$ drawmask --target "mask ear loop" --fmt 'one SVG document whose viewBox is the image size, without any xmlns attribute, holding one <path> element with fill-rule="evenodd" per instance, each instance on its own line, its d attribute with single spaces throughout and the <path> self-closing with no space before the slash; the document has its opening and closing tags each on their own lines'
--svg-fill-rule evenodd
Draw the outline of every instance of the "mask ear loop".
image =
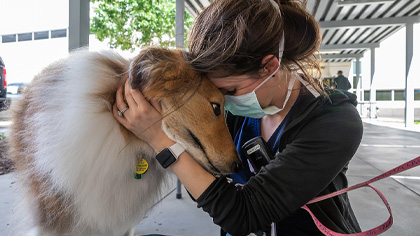
<svg viewBox="0 0 420 236">
<path fill-rule="evenodd" d="M 279 71 L 282 58 L 284 50 L 284 32 L 283 30 L 279 44 L 279 54 L 278 59 L 279 63 L 277 69 L 275 71 L 270 77 L 275 75 L 274 74 L 278 71 Z M 272 4 L 274 8 L 278 10 L 280 17 L 281 18 L 282 18 L 282 14 L 280 10 L 279 5 L 273 0 L 269 0 L 271 4 Z M 257 88 L 261 86 L 265 81 L 264 82 L 257 87 Z"/>
<path fill-rule="evenodd" d="M 279 48 L 279 62 L 278 66 L 274 72 L 264 81 L 256 87 L 253 91 L 255 91 L 259 88 L 270 79 L 270 77 L 274 76 L 279 70 L 280 69 L 280 65 L 284 49 L 284 31 L 282 34 L 282 37 L 280 41 Z"/>
<path fill-rule="evenodd" d="M 280 66 L 284 50 L 284 29 L 281 36 L 281 39 L 279 43 L 279 56 L 278 61 L 279 59 L 279 64 L 278 68 L 279 70 Z M 273 0 L 269 0 L 271 4 L 272 4 L 274 8 L 278 10 L 280 17 L 281 18 L 282 18 L 282 14 L 280 10 L 279 5 Z"/>
<path fill-rule="evenodd" d="M 264 81 L 256 87 L 253 91 L 255 91 L 259 88 L 265 83 L 269 80 L 269 78 L 273 76 L 279 71 L 282 58 L 284 50 L 284 32 L 283 30 L 279 45 L 279 55 L 278 59 L 279 63 L 278 66 L 274 72 Z M 270 2 L 273 6 L 276 10 L 277 9 L 280 15 L 281 18 L 282 16 L 282 14 L 279 8 L 279 6 L 274 0 L 270 0 Z"/>
</svg>

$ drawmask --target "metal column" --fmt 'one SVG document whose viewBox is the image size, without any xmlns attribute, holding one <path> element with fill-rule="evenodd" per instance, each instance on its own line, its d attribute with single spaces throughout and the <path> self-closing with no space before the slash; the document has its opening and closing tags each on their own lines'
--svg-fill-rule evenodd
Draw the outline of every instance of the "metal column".
<svg viewBox="0 0 420 236">
<path fill-rule="evenodd" d="M 90 0 L 69 0 L 69 31 L 68 35 L 69 43 L 69 52 L 75 49 L 89 45 L 90 23 L 89 11 L 90 9 Z"/>
<path fill-rule="evenodd" d="M 406 26 L 406 59 L 405 82 L 405 118 L 405 127 L 412 127 L 414 124 L 414 98 L 413 75 L 410 75 L 411 64 L 413 56 L 413 23 L 407 23 Z"/>
<path fill-rule="evenodd" d="M 376 86 L 374 82 L 375 70 L 375 47 L 372 47 L 370 48 L 371 52 L 371 69 L 370 88 L 370 116 L 368 117 L 372 118 L 376 118 Z"/>
<path fill-rule="evenodd" d="M 175 35 L 176 47 L 179 48 L 183 49 L 184 47 L 184 10 L 185 12 L 184 0 L 176 0 L 176 6 L 175 27 Z M 181 193 L 182 184 L 178 178 L 177 180 L 177 189 L 176 196 L 177 200 L 182 198 L 182 191 Z"/>
<path fill-rule="evenodd" d="M 355 67 L 356 71 L 356 95 L 357 97 L 359 102 L 365 101 L 364 100 L 363 96 L 362 83 L 362 79 L 360 75 L 361 70 L 360 65 L 360 57 L 356 57 L 356 63 Z M 364 115 L 363 112 L 363 107 L 362 103 L 359 103 L 359 113 L 360 115 Z"/>
</svg>

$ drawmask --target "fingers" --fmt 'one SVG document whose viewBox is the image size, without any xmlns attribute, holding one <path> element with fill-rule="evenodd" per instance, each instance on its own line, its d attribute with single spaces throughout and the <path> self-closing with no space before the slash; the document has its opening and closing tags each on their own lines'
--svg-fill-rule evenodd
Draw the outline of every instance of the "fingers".
<svg viewBox="0 0 420 236">
<path fill-rule="evenodd" d="M 161 112 L 161 106 L 159 102 L 155 100 L 150 100 L 150 101 L 146 99 L 141 91 L 137 89 L 131 89 L 130 87 L 129 95 L 125 95 L 128 96 L 135 101 L 133 103 L 137 104 L 138 108 L 143 109 L 141 110 L 150 112 L 152 110 L 157 110 L 160 114 Z"/>
<path fill-rule="evenodd" d="M 136 99 L 133 99 L 132 93 L 132 89 L 129 83 L 129 80 L 127 80 L 125 84 L 125 88 L 124 90 L 125 94 L 125 98 L 129 107 L 137 107 L 138 105 L 138 103 L 134 100 Z"/>
<path fill-rule="evenodd" d="M 139 90 L 131 88 L 127 81 L 124 88 L 124 96 L 122 86 L 117 89 L 116 98 L 116 102 L 113 106 L 113 114 L 114 118 L 135 135 L 142 140 L 147 140 L 146 142 L 151 141 L 158 133 L 162 133 L 162 123 L 161 106 L 159 102 L 155 100 L 148 101 Z"/>
<path fill-rule="evenodd" d="M 130 94 L 130 98 L 134 101 L 132 102 L 138 105 L 137 106 L 141 107 L 146 108 L 149 106 L 150 106 L 150 102 L 147 100 L 146 99 L 140 90 L 136 89 L 132 89 L 130 87 L 128 93 Z M 127 90 L 127 85 L 126 88 Z M 127 94 L 126 96 L 128 96 Z"/>
<path fill-rule="evenodd" d="M 124 103 L 123 91 L 122 93 L 123 89 L 124 88 L 120 87 L 117 89 L 116 98 L 116 102 L 118 110 L 121 110 L 128 106 Z"/>
<path fill-rule="evenodd" d="M 162 107 L 160 103 L 161 102 L 159 102 L 156 100 L 151 100 L 150 102 L 155 109 L 160 113 L 162 114 Z"/>
<path fill-rule="evenodd" d="M 127 126 L 127 120 L 123 117 L 125 116 L 120 116 L 118 113 L 119 109 L 116 103 L 113 106 L 113 114 L 114 118 L 122 124 L 122 125 Z"/>
<path fill-rule="evenodd" d="M 151 112 L 149 111 L 155 110 L 161 113 L 161 108 L 160 103 L 156 102 L 149 102 L 144 96 L 141 91 L 136 89 L 132 89 L 128 81 L 126 81 L 124 89 L 124 97 L 123 94 L 123 87 L 118 87 L 116 95 L 116 105 L 117 105 L 116 109 L 117 115 L 123 116 L 121 112 L 124 112 L 125 119 L 131 116 L 127 113 L 134 115 L 140 113 Z M 125 109 L 128 107 L 130 109 Z M 124 100 L 125 97 L 126 103 Z"/>
</svg>

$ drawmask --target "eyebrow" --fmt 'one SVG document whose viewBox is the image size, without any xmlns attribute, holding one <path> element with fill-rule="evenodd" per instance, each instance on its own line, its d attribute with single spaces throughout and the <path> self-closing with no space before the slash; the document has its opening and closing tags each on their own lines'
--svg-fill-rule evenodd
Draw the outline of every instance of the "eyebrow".
<svg viewBox="0 0 420 236">
<path fill-rule="evenodd" d="M 234 94 L 235 93 L 240 90 L 248 88 L 248 87 L 253 85 L 253 84 L 257 83 L 258 80 L 256 80 L 254 81 L 248 85 L 244 86 L 245 87 L 238 88 L 233 85 L 228 85 L 225 87 L 220 87 L 219 90 L 221 90 L 223 92 L 229 93 L 229 92 Z"/>
</svg>

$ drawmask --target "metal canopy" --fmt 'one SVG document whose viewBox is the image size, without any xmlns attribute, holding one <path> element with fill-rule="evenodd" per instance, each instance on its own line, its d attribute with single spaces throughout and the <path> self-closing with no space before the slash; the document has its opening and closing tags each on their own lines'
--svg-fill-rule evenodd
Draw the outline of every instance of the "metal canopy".
<svg viewBox="0 0 420 236">
<path fill-rule="evenodd" d="M 320 49 L 322 61 L 327 62 L 351 62 L 354 58 L 358 62 L 366 51 L 370 50 L 371 58 L 370 93 L 370 103 L 374 104 L 376 100 L 376 89 L 374 85 L 375 57 L 375 48 L 379 47 L 380 43 L 401 28 L 406 27 L 406 44 L 405 103 L 405 123 L 406 127 L 414 125 L 414 99 L 413 76 L 410 72 L 413 54 L 413 23 L 420 23 L 420 0 L 306 0 L 306 7 L 319 23 L 323 38 Z M 69 50 L 88 44 L 89 27 L 89 12 L 83 9 L 89 9 L 89 0 L 73 0 L 68 2 L 70 7 L 69 42 Z M 209 4 L 211 0 L 177 0 L 177 5 L 181 2 L 185 3 L 185 7 L 194 17 Z M 356 62 L 356 87 L 359 100 L 363 100 L 363 91 L 360 74 L 360 66 Z M 182 28 L 179 23 L 183 18 L 181 14 L 177 14 L 177 28 Z M 176 35 L 183 38 L 183 32 Z M 177 12 L 183 8 L 177 6 Z M 371 111 L 376 110 L 371 107 Z"/>
<path fill-rule="evenodd" d="M 321 29 L 323 39 L 320 49 L 322 53 L 321 57 L 324 62 L 350 62 L 355 58 L 363 55 L 369 49 L 379 47 L 380 43 L 394 33 L 401 29 L 407 24 L 420 22 L 420 0 L 307 0 L 306 7 L 311 14 L 315 17 Z M 210 4 L 209 0 L 185 0 L 185 7 L 194 17 L 203 9 Z"/>
</svg>

